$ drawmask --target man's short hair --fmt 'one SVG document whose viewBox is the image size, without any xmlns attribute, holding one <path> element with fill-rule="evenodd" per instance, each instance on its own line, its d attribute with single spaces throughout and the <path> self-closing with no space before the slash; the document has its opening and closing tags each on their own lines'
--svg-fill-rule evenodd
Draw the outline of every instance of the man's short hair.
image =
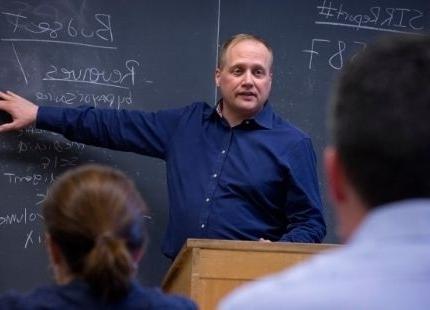
<svg viewBox="0 0 430 310">
<path fill-rule="evenodd" d="M 227 52 L 228 49 L 233 46 L 242 41 L 249 40 L 258 42 L 262 44 L 267 48 L 271 55 L 272 59 L 270 67 L 272 66 L 273 60 L 273 52 L 272 48 L 267 41 L 266 41 L 260 37 L 250 34 L 246 34 L 240 33 L 242 34 L 237 34 L 224 41 L 219 51 L 218 60 L 218 69 L 222 69 L 225 64 L 225 56 Z"/>
<path fill-rule="evenodd" d="M 360 197 L 371 207 L 404 199 L 426 197 L 430 197 L 430 36 L 397 36 L 383 39 L 369 46 L 346 65 L 339 79 L 331 110 L 331 132 L 334 144 L 338 151 L 348 177 Z"/>
</svg>

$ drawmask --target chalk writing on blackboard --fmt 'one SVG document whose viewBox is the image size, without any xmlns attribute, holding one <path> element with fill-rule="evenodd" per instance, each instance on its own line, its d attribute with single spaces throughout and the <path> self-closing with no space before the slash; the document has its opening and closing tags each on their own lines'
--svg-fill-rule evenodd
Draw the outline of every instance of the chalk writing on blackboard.
<svg viewBox="0 0 430 310">
<path fill-rule="evenodd" d="M 399 8 L 375 6 L 361 9 L 363 12 L 356 13 L 349 9 L 340 1 L 334 1 L 322 0 L 316 7 L 316 15 L 314 24 L 324 27 L 337 27 L 349 29 L 354 32 L 361 30 L 374 31 L 389 33 L 395 33 L 416 35 L 420 35 L 420 31 L 424 30 L 425 15 L 422 10 L 411 8 Z M 367 43 L 360 40 L 346 40 L 342 38 L 328 38 L 320 37 L 311 39 L 310 47 L 303 49 L 302 52 L 308 55 L 308 59 L 307 66 L 309 70 L 313 69 L 317 59 L 328 65 L 332 69 L 337 70 L 341 70 L 347 59 L 353 59 L 358 52 L 366 47 Z"/>
<path fill-rule="evenodd" d="M 137 75 L 142 63 L 136 59 L 128 58 L 118 61 L 119 49 L 115 34 L 114 19 L 112 15 L 97 11 L 89 12 L 65 12 L 51 5 L 34 6 L 29 3 L 16 1 L 0 11 L 0 18 L 5 22 L 2 28 L 0 41 L 10 45 L 11 53 L 7 54 L 12 59 L 17 75 L 21 77 L 22 84 L 33 93 L 36 104 L 80 105 L 85 104 L 99 107 L 117 109 L 123 108 L 133 103 L 132 91 L 137 81 Z M 5 139 L 0 146 L 5 155 L 23 160 L 23 169 L 16 169 L 11 166 L 3 167 L 0 177 L 7 186 L 21 189 L 28 188 L 35 196 L 20 209 L 0 215 L 0 229 L 12 229 L 17 225 L 25 225 L 24 231 L 20 230 L 16 240 L 22 240 L 22 247 L 26 249 L 43 244 L 42 222 L 43 218 L 39 210 L 45 196 L 47 187 L 54 182 L 58 173 L 81 163 L 94 161 L 86 152 L 87 148 L 84 144 L 69 141 L 59 135 L 31 127 L 15 133 L 13 139 Z M 89 51 L 84 58 L 70 57 L 77 50 L 82 56 L 82 50 Z M 36 62 L 37 70 L 33 69 Z"/>
<path fill-rule="evenodd" d="M 91 105 L 95 107 L 101 106 L 109 108 L 113 108 L 120 109 L 132 104 L 132 95 L 130 90 L 126 95 L 121 95 L 113 93 L 94 93 L 78 91 L 74 91 L 56 92 L 58 93 L 50 92 L 39 91 L 35 93 L 37 103 L 43 103 L 45 102 L 50 104 L 54 103 L 59 104 L 71 105 L 82 104 Z"/>
<path fill-rule="evenodd" d="M 12 213 L 4 214 L 0 214 L 0 227 L 11 226 L 29 226 L 28 230 L 26 230 L 22 236 L 22 242 L 21 246 L 26 249 L 30 246 L 38 245 L 42 244 L 43 240 L 42 233 L 35 230 L 33 226 L 43 221 L 43 217 L 39 209 L 42 199 L 37 202 L 34 209 L 32 209 L 25 207 Z M 39 196 L 45 197 L 45 195 L 40 194 Z"/>
<path fill-rule="evenodd" d="M 111 22 L 111 16 L 107 14 L 94 14 L 93 17 L 97 24 L 96 29 L 90 30 L 83 28 L 79 29 L 74 23 L 75 18 L 70 17 L 66 23 L 55 20 L 44 20 L 39 16 L 27 16 L 20 13 L 3 11 L 2 13 L 5 17 L 10 27 L 9 30 L 15 37 L 2 38 L 2 41 L 17 42 L 38 42 L 73 45 L 107 49 L 117 49 L 117 46 L 82 42 L 81 40 L 87 40 L 91 39 L 94 41 L 113 43 L 114 39 Z M 21 37 L 29 34 L 39 36 L 36 38 L 31 38 Z"/>
<path fill-rule="evenodd" d="M 132 59 L 125 61 L 124 67 L 126 71 L 124 72 L 118 69 L 115 69 L 108 71 L 94 67 L 88 68 L 83 68 L 75 69 L 63 67 L 59 67 L 55 65 L 49 65 L 49 71 L 47 71 L 43 80 L 50 81 L 58 81 L 80 83 L 87 83 L 111 87 L 129 89 L 129 86 L 133 86 L 135 82 L 136 67 L 140 63 L 137 61 Z"/>
<path fill-rule="evenodd" d="M 424 13 L 420 10 L 412 8 L 401 8 L 374 6 L 367 9 L 367 11 L 358 13 L 352 12 L 340 1 L 333 1 L 323 0 L 321 4 L 316 6 L 318 19 L 315 20 L 315 24 L 351 28 L 357 31 L 361 29 L 376 31 L 403 33 L 412 33 L 424 29 Z"/>
<path fill-rule="evenodd" d="M 333 42 L 332 40 L 324 39 L 313 38 L 311 41 L 311 48 L 303 50 L 304 53 L 309 53 L 309 57 L 308 68 L 312 69 L 314 57 L 320 55 L 321 49 L 329 49 L 329 54 L 326 60 L 329 66 L 333 69 L 339 70 L 343 67 L 346 57 L 345 55 L 347 48 L 351 49 L 355 52 L 357 52 L 357 48 L 360 50 L 366 48 L 366 43 L 359 41 L 351 41 L 348 46 L 345 41 L 339 40 Z"/>
</svg>

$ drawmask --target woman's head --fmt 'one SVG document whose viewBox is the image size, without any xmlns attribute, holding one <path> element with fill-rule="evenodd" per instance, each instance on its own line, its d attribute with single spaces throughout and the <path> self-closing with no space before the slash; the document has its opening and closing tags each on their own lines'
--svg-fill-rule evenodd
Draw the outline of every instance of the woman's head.
<svg viewBox="0 0 430 310">
<path fill-rule="evenodd" d="M 127 292 L 130 282 L 136 271 L 137 258 L 143 249 L 147 235 L 145 224 L 146 207 L 134 184 L 122 173 L 111 168 L 95 165 L 87 165 L 68 171 L 55 181 L 49 190 L 43 206 L 43 212 L 46 227 L 50 240 L 58 249 L 70 274 L 74 277 L 82 279 L 88 283 L 96 294 L 107 300 L 114 300 L 122 297 Z"/>
</svg>

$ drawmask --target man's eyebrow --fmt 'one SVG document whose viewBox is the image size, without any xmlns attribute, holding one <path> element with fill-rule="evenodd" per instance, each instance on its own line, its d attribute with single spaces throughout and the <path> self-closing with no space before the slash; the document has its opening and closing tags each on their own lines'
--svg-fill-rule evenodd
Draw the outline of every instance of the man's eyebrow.
<svg viewBox="0 0 430 310">
<path fill-rule="evenodd" d="M 265 71 L 266 71 L 266 69 L 263 65 L 257 64 L 255 65 L 253 65 L 252 68 L 255 69 L 261 69 Z"/>
<path fill-rule="evenodd" d="M 249 65 L 249 67 L 253 68 L 260 67 L 258 68 L 263 68 L 264 70 L 265 66 L 262 64 L 260 64 L 256 63 L 258 64 L 253 64 Z M 244 63 L 237 63 L 233 64 L 229 67 L 236 67 L 241 66 L 241 67 L 245 66 L 248 67 L 248 64 Z"/>
</svg>

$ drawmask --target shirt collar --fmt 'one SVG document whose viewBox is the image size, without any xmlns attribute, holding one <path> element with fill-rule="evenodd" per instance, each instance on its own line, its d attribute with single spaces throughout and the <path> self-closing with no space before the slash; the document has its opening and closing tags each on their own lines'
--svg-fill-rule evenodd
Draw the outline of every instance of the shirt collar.
<svg viewBox="0 0 430 310">
<path fill-rule="evenodd" d="M 430 217 L 430 199 L 410 199 L 408 200 L 394 202 L 374 208 L 366 217 L 363 222 L 352 237 L 350 243 L 365 242 L 388 242 L 391 240 L 399 240 L 402 238 L 415 237 L 419 236 L 429 238 L 430 236 L 430 225 L 427 224 Z"/>
<path fill-rule="evenodd" d="M 253 122 L 259 126 L 263 128 L 270 129 L 272 129 L 273 125 L 273 115 L 274 113 L 272 108 L 269 102 L 267 100 L 264 105 L 262 110 L 254 117 L 248 120 Z M 222 118 L 221 107 L 222 103 L 222 99 L 220 99 L 212 110 L 205 111 L 205 118 L 213 117 Z"/>
</svg>

